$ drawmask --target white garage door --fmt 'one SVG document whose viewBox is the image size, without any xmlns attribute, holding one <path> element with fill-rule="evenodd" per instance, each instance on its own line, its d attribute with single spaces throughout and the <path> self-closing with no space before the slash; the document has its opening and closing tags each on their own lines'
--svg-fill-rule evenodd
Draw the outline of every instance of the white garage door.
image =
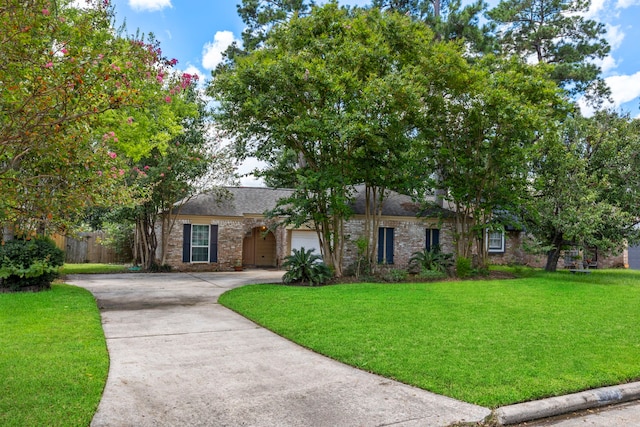
<svg viewBox="0 0 640 427">
<path fill-rule="evenodd" d="M 293 230 L 292 233 L 291 244 L 291 248 L 300 250 L 303 246 L 307 250 L 312 249 L 316 249 L 311 253 L 319 255 L 321 254 L 320 246 L 317 235 L 315 231 L 309 231 Z"/>
</svg>

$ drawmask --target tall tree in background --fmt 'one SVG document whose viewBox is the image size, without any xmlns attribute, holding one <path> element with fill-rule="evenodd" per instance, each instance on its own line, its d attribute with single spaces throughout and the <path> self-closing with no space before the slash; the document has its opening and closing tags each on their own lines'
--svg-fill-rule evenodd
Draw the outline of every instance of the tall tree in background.
<svg viewBox="0 0 640 427">
<path fill-rule="evenodd" d="M 412 16 L 416 19 L 425 22 L 434 32 L 437 40 L 464 40 L 470 53 L 476 54 L 489 52 L 493 49 L 492 23 L 480 24 L 480 16 L 487 9 L 487 4 L 482 0 L 478 0 L 463 7 L 460 0 L 373 0 L 371 6 L 394 11 Z"/>
<path fill-rule="evenodd" d="M 89 205 L 126 203 L 131 200 L 131 194 L 123 184 L 126 167 L 122 155 L 116 154 L 117 128 L 125 124 L 124 120 L 96 136 L 95 129 L 106 126 L 107 112 L 128 108 L 139 108 L 151 99 L 161 101 L 167 94 L 156 78 L 159 69 L 170 67 L 173 63 L 165 59 L 153 44 L 117 35 L 112 26 L 113 11 L 106 1 L 90 1 L 84 9 L 75 8 L 70 1 L 31 0 L 27 1 L 8 0 L 0 8 L 0 25 L 3 29 L 0 39 L 0 154 L 0 219 L 8 239 L 13 233 L 26 234 L 37 230 L 41 232 L 67 228 Z M 146 142 L 137 147 L 139 156 L 152 148 Z"/>
<path fill-rule="evenodd" d="M 605 57 L 611 49 L 604 37 L 606 30 L 603 24 L 589 19 L 585 19 L 584 14 L 589 9 L 590 1 L 586 0 L 502 0 L 496 7 L 488 12 L 487 16 L 498 24 L 498 39 L 502 52 L 507 55 L 516 55 L 526 60 L 553 65 L 552 78 L 572 96 L 585 93 L 595 103 L 609 92 L 600 74 L 600 68 L 594 61 Z"/>
<path fill-rule="evenodd" d="M 269 31 L 273 26 L 286 21 L 294 15 L 302 16 L 309 12 L 314 3 L 313 0 L 242 0 L 241 4 L 237 5 L 238 14 L 247 27 L 242 32 L 243 48 L 245 52 L 250 52 L 262 45 L 267 38 Z"/>
</svg>

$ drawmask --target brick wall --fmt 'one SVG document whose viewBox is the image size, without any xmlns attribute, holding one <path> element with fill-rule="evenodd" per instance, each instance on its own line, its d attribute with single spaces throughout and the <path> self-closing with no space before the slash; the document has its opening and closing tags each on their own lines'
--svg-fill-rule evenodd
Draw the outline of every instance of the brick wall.
<svg viewBox="0 0 640 427">
<path fill-rule="evenodd" d="M 264 226 L 271 227 L 273 223 L 265 218 L 241 218 L 213 219 L 201 217 L 199 218 L 186 218 L 177 220 L 168 243 L 167 263 L 180 271 L 232 271 L 236 260 L 242 259 L 243 240 L 246 235 L 250 235 L 252 230 Z M 218 261 L 214 263 L 182 263 L 183 233 L 183 227 L 184 223 L 218 225 Z M 281 265 L 286 252 L 287 230 L 279 227 L 273 232 L 276 239 L 276 250 L 277 266 Z"/>
<path fill-rule="evenodd" d="M 274 225 L 268 220 L 260 217 L 215 219 L 201 217 L 178 219 L 169 240 L 167 262 L 179 271 L 211 271 L 218 270 L 225 271 L 232 270 L 236 260 L 242 258 L 243 240 L 254 228 Z M 454 253 L 453 235 L 452 230 L 453 226 L 449 221 L 439 224 L 415 218 L 404 218 L 400 220 L 389 217 L 381 219 L 380 227 L 394 228 L 394 268 L 405 268 L 414 252 L 425 249 L 425 229 L 430 228 L 440 228 L 440 245 L 444 252 Z M 218 225 L 218 263 L 182 263 L 183 227 L 184 223 Z M 546 256 L 528 254 L 523 249 L 524 233 L 508 231 L 505 236 L 505 252 L 488 254 L 491 264 L 515 264 L 544 267 L 546 260 Z M 362 235 L 364 228 L 364 219 L 357 217 L 345 223 L 345 234 L 346 238 L 343 266 L 348 267 L 357 261 L 357 248 L 355 242 Z M 290 235 L 291 231 L 281 226 L 273 229 L 276 240 L 276 260 L 278 268 L 289 253 Z M 600 268 L 621 267 L 628 265 L 627 250 L 619 254 L 599 254 L 598 264 Z M 563 258 L 561 257 L 558 268 L 563 268 Z"/>
<path fill-rule="evenodd" d="M 380 223 L 379 227 L 394 228 L 394 268 L 405 268 L 408 264 L 409 260 L 414 252 L 422 251 L 425 247 L 426 241 L 425 230 L 428 228 L 440 228 L 440 245 L 443 252 L 453 252 L 454 247 L 452 241 L 451 224 L 445 223 L 440 225 L 434 224 L 415 218 L 405 218 L 401 220 L 389 218 L 383 218 Z M 353 264 L 357 261 L 357 248 L 355 241 L 364 234 L 364 219 L 356 217 L 345 224 L 345 234 L 347 237 L 343 262 L 343 266 L 347 267 Z"/>
</svg>

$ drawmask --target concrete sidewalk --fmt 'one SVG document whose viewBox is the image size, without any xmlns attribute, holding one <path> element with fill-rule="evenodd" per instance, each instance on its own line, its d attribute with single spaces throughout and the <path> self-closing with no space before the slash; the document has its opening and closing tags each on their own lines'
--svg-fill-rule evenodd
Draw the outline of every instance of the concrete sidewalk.
<svg viewBox="0 0 640 427">
<path fill-rule="evenodd" d="M 488 409 L 434 394 L 352 368 L 307 350 L 282 338 L 216 303 L 218 296 L 228 289 L 248 283 L 281 281 L 282 272 L 256 270 L 232 273 L 81 275 L 67 277 L 67 282 L 86 288 L 96 296 L 100 308 L 111 361 L 107 384 L 92 426 L 425 426 L 444 426 L 459 422 L 479 422 L 491 413 Z"/>
</svg>

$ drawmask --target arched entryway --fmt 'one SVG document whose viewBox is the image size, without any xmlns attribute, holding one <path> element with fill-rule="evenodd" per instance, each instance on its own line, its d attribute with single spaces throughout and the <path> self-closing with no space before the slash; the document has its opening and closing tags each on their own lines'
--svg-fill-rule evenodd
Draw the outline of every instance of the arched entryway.
<svg viewBox="0 0 640 427">
<path fill-rule="evenodd" d="M 275 235 L 265 227 L 255 227 L 245 237 L 243 241 L 243 264 L 247 266 L 266 267 L 277 267 L 276 239 Z"/>
</svg>

